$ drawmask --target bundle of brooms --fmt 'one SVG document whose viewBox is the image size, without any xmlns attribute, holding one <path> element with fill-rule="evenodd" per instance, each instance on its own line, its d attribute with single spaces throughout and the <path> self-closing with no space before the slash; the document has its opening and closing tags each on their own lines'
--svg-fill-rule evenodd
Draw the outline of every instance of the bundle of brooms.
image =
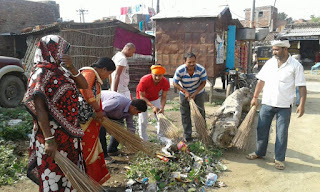
<svg viewBox="0 0 320 192">
<path fill-rule="evenodd" d="M 179 130 L 165 115 L 161 113 L 157 113 L 157 115 L 160 125 L 161 129 L 163 129 L 165 136 L 169 138 L 174 140 L 178 140 L 181 135 L 179 134 Z"/>
<path fill-rule="evenodd" d="M 200 139 L 203 143 L 208 145 L 211 144 L 212 144 L 212 140 L 209 135 L 208 132 L 205 120 L 201 114 L 194 100 L 192 99 L 190 99 L 189 102 L 191 113 L 192 119 L 195 125 L 195 127 Z"/>
<path fill-rule="evenodd" d="M 105 117 L 103 117 L 101 121 L 101 119 L 96 119 L 97 121 L 101 123 L 108 133 L 114 137 L 117 141 L 123 145 L 131 152 L 136 152 L 141 151 L 145 153 L 150 156 L 154 156 L 155 155 L 155 151 L 153 151 L 154 148 L 150 142 L 144 141 L 137 135 L 127 130 L 120 124 Z"/>
<path fill-rule="evenodd" d="M 256 105 L 252 106 L 250 110 L 243 121 L 242 122 L 238 129 L 238 130 L 235 136 L 232 141 L 232 145 L 237 148 L 239 149 L 243 149 L 247 147 L 248 143 L 248 139 L 251 128 L 255 117 L 256 111 Z"/>
<path fill-rule="evenodd" d="M 56 150 L 54 159 L 67 178 L 70 182 L 73 188 L 77 190 L 79 192 L 101 192 L 105 191 L 103 188 L 99 183 L 92 179 L 82 171 L 70 160 L 66 157 L 61 154 L 57 151 Z"/>
</svg>

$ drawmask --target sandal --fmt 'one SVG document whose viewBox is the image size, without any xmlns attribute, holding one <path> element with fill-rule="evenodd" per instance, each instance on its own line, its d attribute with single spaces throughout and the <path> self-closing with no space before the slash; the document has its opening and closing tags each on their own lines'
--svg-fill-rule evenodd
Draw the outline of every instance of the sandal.
<svg viewBox="0 0 320 192">
<path fill-rule="evenodd" d="M 284 170 L 285 168 L 285 166 L 283 162 L 281 161 L 279 161 L 275 160 L 275 168 L 279 170 Z"/>
<path fill-rule="evenodd" d="M 105 162 L 106 164 L 110 164 L 115 163 L 116 160 L 115 160 L 109 156 L 107 157 L 105 157 Z"/>
<path fill-rule="evenodd" d="M 254 152 L 249 154 L 245 157 L 250 160 L 254 160 L 261 157 L 257 156 L 259 155 L 255 155 L 257 154 Z"/>
</svg>

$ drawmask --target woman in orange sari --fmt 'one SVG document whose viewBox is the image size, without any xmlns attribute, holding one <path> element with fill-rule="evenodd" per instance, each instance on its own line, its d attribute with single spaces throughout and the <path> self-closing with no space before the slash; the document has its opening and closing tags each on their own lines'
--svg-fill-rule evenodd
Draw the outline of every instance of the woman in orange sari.
<svg viewBox="0 0 320 192">
<path fill-rule="evenodd" d="M 85 160 L 87 174 L 93 179 L 101 184 L 102 184 L 110 178 L 110 173 L 109 175 L 108 169 L 105 163 L 103 152 L 100 142 L 99 137 L 99 133 L 101 125 L 94 118 L 102 118 L 103 116 L 101 105 L 100 95 L 101 91 L 101 87 L 102 81 L 108 78 L 111 73 L 115 70 L 115 65 L 113 61 L 109 58 L 103 57 L 89 67 L 84 67 L 80 69 L 82 74 L 88 83 L 88 89 L 80 89 L 83 98 L 79 97 L 79 115 L 80 125 L 84 132 L 82 143 L 84 160 Z"/>
</svg>

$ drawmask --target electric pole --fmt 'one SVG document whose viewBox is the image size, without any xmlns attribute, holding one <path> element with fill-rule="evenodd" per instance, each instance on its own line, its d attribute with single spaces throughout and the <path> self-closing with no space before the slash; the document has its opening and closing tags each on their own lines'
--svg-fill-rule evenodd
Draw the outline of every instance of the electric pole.
<svg viewBox="0 0 320 192">
<path fill-rule="evenodd" d="M 87 12 L 89 11 L 84 9 L 80 9 L 75 11 L 79 12 L 80 20 L 80 24 L 81 22 L 84 23 L 85 21 L 84 16 L 85 12 Z"/>
<path fill-rule="evenodd" d="M 247 67 L 247 73 L 251 73 L 252 71 L 253 66 L 252 65 L 252 47 L 253 41 L 256 41 L 254 40 L 250 40 L 249 43 L 249 49 Z M 256 29 L 255 28 L 255 20 L 254 22 L 255 18 L 255 0 L 253 0 L 251 11 L 250 24 L 250 28 Z"/>
</svg>

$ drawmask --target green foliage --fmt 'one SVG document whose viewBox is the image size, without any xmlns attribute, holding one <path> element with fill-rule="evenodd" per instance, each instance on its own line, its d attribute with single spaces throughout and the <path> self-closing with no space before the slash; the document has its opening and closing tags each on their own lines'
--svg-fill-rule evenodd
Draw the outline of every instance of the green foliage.
<svg viewBox="0 0 320 192">
<path fill-rule="evenodd" d="M 11 184 L 20 179 L 24 179 L 24 174 L 21 174 L 26 172 L 27 162 L 27 158 L 24 156 L 18 156 L 14 154 L 15 145 L 13 144 L 5 143 L 2 139 L 0 142 L 0 186 L 2 185 Z"/>
<path fill-rule="evenodd" d="M 197 156 L 203 158 L 203 162 L 197 166 L 191 154 L 184 152 L 179 151 L 174 153 L 174 157 L 167 162 L 163 161 L 156 157 L 155 158 L 151 158 L 142 153 L 136 154 L 135 158 L 130 166 L 130 168 L 127 173 L 127 178 L 136 180 L 141 181 L 148 176 L 150 183 L 155 182 L 162 192 L 162 190 L 167 191 L 180 189 L 184 189 L 188 186 L 193 186 L 195 185 L 199 187 L 203 185 L 205 182 L 206 175 L 211 172 L 221 172 L 218 169 L 218 158 L 222 156 L 223 153 L 221 149 L 216 148 L 212 147 L 207 147 L 199 141 L 189 144 L 189 149 Z M 178 182 L 172 177 L 172 172 L 178 172 L 186 175 L 186 178 L 180 178 L 186 182 Z"/>
<path fill-rule="evenodd" d="M 317 17 L 313 15 L 310 16 L 310 17 L 313 23 L 314 22 L 320 22 L 320 16 L 318 17 Z"/>
<path fill-rule="evenodd" d="M 189 146 L 190 151 L 192 151 L 195 155 L 203 157 L 205 156 L 219 158 L 223 155 L 223 153 L 222 149 L 213 147 L 209 147 L 205 146 L 202 142 L 198 141 L 197 142 L 191 143 Z"/>
<path fill-rule="evenodd" d="M 289 23 L 292 23 L 293 21 L 293 20 L 290 16 L 289 18 L 287 14 L 283 12 L 279 12 L 277 16 L 277 19 L 280 20 L 285 20 Z"/>
<path fill-rule="evenodd" d="M 179 111 L 180 110 L 180 106 L 178 105 L 173 105 L 175 106 L 171 106 L 173 107 L 166 110 L 167 111 Z"/>
<path fill-rule="evenodd" d="M 0 119 L 0 138 L 2 138 L 6 140 L 13 140 L 11 141 L 19 140 L 23 140 L 27 139 L 27 133 L 31 133 L 33 125 L 32 119 L 31 115 L 27 112 L 25 108 L 21 107 L 17 107 L 12 109 L 0 108 L 0 114 L 1 112 Z M 13 126 L 8 125 L 8 122 L 12 119 L 20 119 L 23 121 Z"/>
</svg>

